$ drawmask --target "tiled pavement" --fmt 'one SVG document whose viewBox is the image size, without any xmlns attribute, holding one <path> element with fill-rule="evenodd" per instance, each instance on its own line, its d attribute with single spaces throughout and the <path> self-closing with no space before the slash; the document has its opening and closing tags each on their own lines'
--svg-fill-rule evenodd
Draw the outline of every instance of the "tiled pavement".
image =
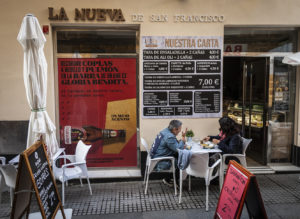
<svg viewBox="0 0 300 219">
<path fill-rule="evenodd" d="M 210 185 L 210 192 L 209 201 L 210 211 L 205 213 L 205 191 L 204 180 L 198 179 L 192 179 L 192 191 L 188 193 L 187 184 L 187 180 L 184 184 L 183 191 L 182 205 L 178 203 L 178 197 L 174 196 L 174 189 L 162 184 L 161 180 L 150 181 L 149 186 L 148 195 L 144 195 L 144 187 L 141 181 L 120 182 L 106 183 L 92 183 L 93 195 L 89 194 L 87 184 L 82 187 L 78 184 L 70 185 L 66 188 L 66 201 L 65 208 L 73 208 L 73 218 L 81 219 L 96 218 L 194 218 L 212 218 L 218 201 L 219 193 L 219 188 L 217 183 Z M 273 175 L 257 175 L 258 182 L 269 218 L 300 218 L 300 187 L 299 174 L 275 174 Z M 11 210 L 9 203 L 9 193 L 5 191 L 2 195 L 2 199 L 0 207 L 0 218 L 8 218 Z M 34 199 L 31 206 L 31 212 L 38 211 L 38 207 Z M 242 217 L 247 218 L 245 210 Z M 60 183 L 58 185 L 60 190 Z"/>
</svg>

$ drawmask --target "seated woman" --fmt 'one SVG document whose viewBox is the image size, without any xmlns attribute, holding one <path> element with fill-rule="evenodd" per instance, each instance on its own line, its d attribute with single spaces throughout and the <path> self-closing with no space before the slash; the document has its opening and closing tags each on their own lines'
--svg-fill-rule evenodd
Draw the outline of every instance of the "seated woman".
<svg viewBox="0 0 300 219">
<path fill-rule="evenodd" d="M 215 144 L 217 144 L 219 149 L 222 150 L 222 154 L 242 154 L 243 147 L 242 145 L 242 141 L 239 128 L 236 122 L 232 119 L 226 116 L 223 117 L 219 119 L 220 129 L 220 134 L 217 136 L 208 136 L 203 139 L 204 140 L 208 141 L 207 140 L 211 141 Z M 225 164 L 229 164 L 229 160 L 234 160 L 240 163 L 240 161 L 235 157 L 231 156 L 226 158 L 225 163 Z"/>
</svg>

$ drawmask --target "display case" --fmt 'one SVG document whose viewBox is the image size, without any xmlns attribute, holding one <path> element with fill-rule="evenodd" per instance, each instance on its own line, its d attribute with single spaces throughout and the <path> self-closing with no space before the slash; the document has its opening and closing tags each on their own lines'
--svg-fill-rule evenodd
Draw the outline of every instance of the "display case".
<svg viewBox="0 0 300 219">
<path fill-rule="evenodd" d="M 249 122 L 251 121 L 251 127 L 258 128 L 263 128 L 263 105 L 255 104 L 253 104 L 251 110 L 251 119 L 250 116 L 249 107 L 246 107 L 245 110 L 245 125 L 248 126 L 249 126 Z M 238 102 L 232 102 L 228 104 L 227 109 L 227 115 L 239 124 L 242 125 L 242 104 Z"/>
</svg>

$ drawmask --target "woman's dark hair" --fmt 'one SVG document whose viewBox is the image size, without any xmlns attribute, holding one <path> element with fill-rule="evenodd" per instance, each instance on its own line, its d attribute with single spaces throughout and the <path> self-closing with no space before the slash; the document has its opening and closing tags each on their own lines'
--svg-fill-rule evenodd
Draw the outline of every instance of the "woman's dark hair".
<svg viewBox="0 0 300 219">
<path fill-rule="evenodd" d="M 224 135 L 225 133 L 225 136 L 231 136 L 237 133 L 240 133 L 240 130 L 236 122 L 232 119 L 226 116 L 223 117 L 219 119 L 220 128 L 219 130 L 223 132 Z"/>
</svg>

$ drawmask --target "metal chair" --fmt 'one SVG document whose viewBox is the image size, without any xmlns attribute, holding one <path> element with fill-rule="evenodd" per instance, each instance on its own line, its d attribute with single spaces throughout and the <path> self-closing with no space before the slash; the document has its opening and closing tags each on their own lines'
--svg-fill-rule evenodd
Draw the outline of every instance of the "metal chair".
<svg viewBox="0 0 300 219">
<path fill-rule="evenodd" d="M 91 145 L 86 145 L 80 140 L 77 145 L 76 148 L 75 155 L 62 155 L 58 157 L 57 158 L 53 164 L 53 171 L 55 178 L 62 182 L 62 205 L 64 205 L 65 198 L 64 195 L 64 183 L 71 179 L 79 178 L 82 187 L 82 177 L 86 177 L 88 184 L 90 195 L 92 195 L 92 191 L 88 175 L 88 172 L 86 164 L 86 157 L 88 152 L 91 147 Z M 60 167 L 57 166 L 57 160 L 59 160 L 60 159 L 69 160 L 71 163 L 64 164 Z"/>
<path fill-rule="evenodd" d="M 158 162 L 162 161 L 163 160 L 170 160 L 172 163 L 171 169 L 169 170 L 159 171 L 162 172 L 173 172 L 174 185 L 175 195 L 177 195 L 176 183 L 175 172 L 175 158 L 170 156 L 167 157 L 151 158 L 149 148 L 147 143 L 145 139 L 143 138 L 141 138 L 141 144 L 143 145 L 147 152 L 147 156 L 145 172 L 144 179 L 144 184 L 146 184 L 145 189 L 145 194 L 147 194 L 147 193 L 149 178 L 150 173 L 155 171 L 154 168 Z"/>
<path fill-rule="evenodd" d="M 181 203 L 182 195 L 182 187 L 183 175 L 184 171 L 189 175 L 189 191 L 191 191 L 191 176 L 199 177 L 205 179 L 206 191 L 206 211 L 208 211 L 209 193 L 209 189 L 210 181 L 214 179 L 219 176 L 220 172 L 220 167 L 222 158 L 220 157 L 210 168 L 209 165 L 209 153 L 195 153 L 193 154 L 192 154 L 189 166 L 184 170 L 180 170 L 180 176 L 179 203 Z M 216 167 L 219 170 L 214 173 L 213 171 Z"/>
</svg>

